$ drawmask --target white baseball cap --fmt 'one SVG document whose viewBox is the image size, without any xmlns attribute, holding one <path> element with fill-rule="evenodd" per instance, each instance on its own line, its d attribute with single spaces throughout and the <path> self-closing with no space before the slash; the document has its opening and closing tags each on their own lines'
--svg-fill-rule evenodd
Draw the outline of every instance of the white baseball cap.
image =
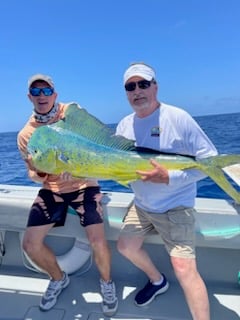
<svg viewBox="0 0 240 320">
<path fill-rule="evenodd" d="M 52 88 L 54 88 L 54 83 L 50 76 L 42 74 L 36 74 L 32 76 L 28 81 L 28 88 L 30 88 L 34 82 L 39 80 L 48 83 L 48 85 Z"/>
<path fill-rule="evenodd" d="M 149 66 L 144 63 L 133 63 L 135 64 L 131 64 L 131 65 L 125 72 L 123 78 L 124 85 L 130 78 L 134 76 L 138 76 L 143 78 L 146 80 L 150 81 L 156 77 L 155 75 L 155 71 Z"/>
</svg>

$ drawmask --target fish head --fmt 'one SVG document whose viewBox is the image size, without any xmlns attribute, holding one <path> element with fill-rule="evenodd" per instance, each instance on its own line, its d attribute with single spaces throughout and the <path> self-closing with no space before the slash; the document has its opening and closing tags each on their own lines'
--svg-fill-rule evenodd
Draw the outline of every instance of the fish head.
<svg viewBox="0 0 240 320">
<path fill-rule="evenodd" d="M 29 148 L 29 151 L 28 151 L 32 158 L 32 162 L 35 168 L 36 168 L 40 171 L 48 173 L 55 173 L 56 166 L 57 152 L 56 150 L 47 148 L 48 149 L 42 150 L 31 148 Z"/>
<path fill-rule="evenodd" d="M 51 141 L 51 136 L 47 126 L 44 126 L 39 128 L 35 130 L 28 143 L 27 147 L 28 155 L 29 153 L 32 159 L 32 162 L 35 168 L 43 172 L 50 173 L 55 173 L 57 163 L 56 163 L 59 156 L 58 157 L 58 152 L 54 144 L 54 141 Z"/>
</svg>

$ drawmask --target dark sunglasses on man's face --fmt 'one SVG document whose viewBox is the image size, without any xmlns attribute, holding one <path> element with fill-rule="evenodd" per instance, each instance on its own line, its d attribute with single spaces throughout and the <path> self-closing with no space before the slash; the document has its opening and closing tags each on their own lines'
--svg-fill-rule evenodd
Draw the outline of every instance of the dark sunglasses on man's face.
<svg viewBox="0 0 240 320">
<path fill-rule="evenodd" d="M 54 89 L 50 87 L 46 87 L 42 88 L 32 87 L 34 88 L 30 88 L 29 91 L 32 96 L 40 96 L 41 92 L 46 96 L 50 96 L 54 93 Z"/>
<path fill-rule="evenodd" d="M 125 85 L 125 90 L 128 91 L 133 91 L 135 90 L 137 85 L 138 85 L 138 88 L 142 89 L 146 89 L 150 87 L 152 82 L 153 82 L 153 80 L 151 81 L 145 80 L 141 80 L 137 82 L 130 82 L 126 84 Z"/>
</svg>

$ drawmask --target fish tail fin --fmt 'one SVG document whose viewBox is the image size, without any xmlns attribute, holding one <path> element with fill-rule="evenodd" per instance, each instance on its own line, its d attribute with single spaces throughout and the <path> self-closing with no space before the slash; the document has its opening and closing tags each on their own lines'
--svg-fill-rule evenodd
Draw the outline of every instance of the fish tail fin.
<svg viewBox="0 0 240 320">
<path fill-rule="evenodd" d="M 235 200 L 237 204 L 240 204 L 240 192 L 237 191 L 231 184 L 227 179 L 223 172 L 220 168 L 216 167 L 209 166 L 205 168 L 204 167 L 204 172 L 207 173 L 210 178 L 221 188 L 230 196 Z"/>
</svg>

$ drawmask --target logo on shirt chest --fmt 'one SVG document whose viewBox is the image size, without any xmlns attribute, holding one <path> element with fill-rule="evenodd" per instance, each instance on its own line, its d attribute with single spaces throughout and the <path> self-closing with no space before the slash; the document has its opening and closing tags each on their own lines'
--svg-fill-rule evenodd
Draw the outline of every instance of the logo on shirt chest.
<svg viewBox="0 0 240 320">
<path fill-rule="evenodd" d="M 158 127 L 159 126 L 155 126 L 151 128 L 151 136 L 154 137 L 159 137 L 161 132 L 162 132 L 162 128 Z"/>
</svg>

